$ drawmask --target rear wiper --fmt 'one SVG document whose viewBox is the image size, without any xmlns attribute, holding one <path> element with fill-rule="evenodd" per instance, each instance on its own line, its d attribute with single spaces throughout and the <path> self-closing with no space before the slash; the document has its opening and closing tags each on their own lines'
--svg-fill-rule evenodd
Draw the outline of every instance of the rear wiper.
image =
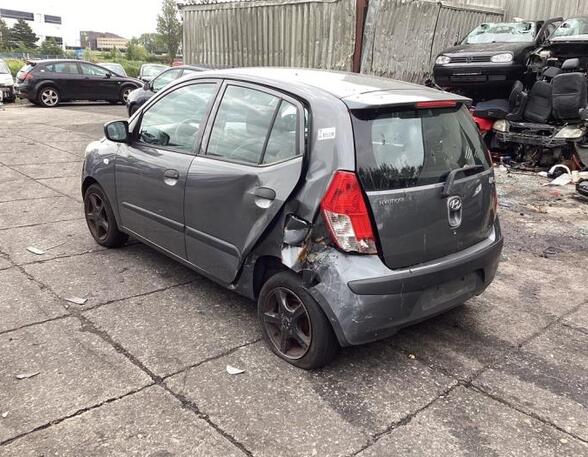
<svg viewBox="0 0 588 457">
<path fill-rule="evenodd" d="M 484 165 L 468 165 L 461 168 L 452 170 L 448 175 L 442 192 L 442 197 L 449 197 L 452 193 L 454 182 L 457 175 L 458 174 L 463 172 L 464 173 L 471 171 L 480 171 L 484 170 Z"/>
</svg>

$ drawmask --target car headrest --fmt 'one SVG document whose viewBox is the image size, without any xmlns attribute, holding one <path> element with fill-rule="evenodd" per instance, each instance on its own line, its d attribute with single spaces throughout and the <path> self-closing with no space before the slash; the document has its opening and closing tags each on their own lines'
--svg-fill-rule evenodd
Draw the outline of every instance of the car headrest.
<svg viewBox="0 0 588 457">
<path fill-rule="evenodd" d="M 562 72 L 563 71 L 569 71 L 578 69 L 580 66 L 580 59 L 578 58 L 571 58 L 573 59 L 568 59 L 564 61 L 561 67 Z"/>
<path fill-rule="evenodd" d="M 543 71 L 542 75 L 546 78 L 552 79 L 556 76 L 561 73 L 561 69 L 557 67 L 546 67 Z"/>
</svg>

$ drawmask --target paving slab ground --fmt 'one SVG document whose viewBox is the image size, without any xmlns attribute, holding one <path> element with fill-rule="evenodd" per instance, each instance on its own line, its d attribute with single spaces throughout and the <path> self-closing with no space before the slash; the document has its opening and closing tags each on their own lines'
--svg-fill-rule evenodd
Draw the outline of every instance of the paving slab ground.
<svg viewBox="0 0 588 457">
<path fill-rule="evenodd" d="M 539 177 L 497 171 L 501 219 L 507 246 L 495 281 L 484 294 L 443 315 L 407 329 L 386 340 L 361 347 L 344 349 L 332 365 L 311 373 L 295 369 L 274 357 L 261 343 L 254 304 L 214 284 L 147 247 L 132 241 L 119 250 L 102 250 L 92 240 L 85 225 L 79 192 L 82 156 L 87 143 L 101 135 L 104 122 L 125 117 L 125 107 L 100 104 L 71 104 L 48 110 L 21 103 L 0 113 L 0 456 L 284 456 L 386 457 L 395 455 L 510 456 L 588 456 L 588 287 L 585 274 L 588 257 L 588 205 L 574 198 L 571 189 L 547 189 Z M 228 375 L 227 364 L 246 370 L 242 375 Z M 39 256 L 26 249 L 32 246 L 44 252 Z M 85 298 L 84 304 L 70 303 L 71 298 Z"/>
</svg>

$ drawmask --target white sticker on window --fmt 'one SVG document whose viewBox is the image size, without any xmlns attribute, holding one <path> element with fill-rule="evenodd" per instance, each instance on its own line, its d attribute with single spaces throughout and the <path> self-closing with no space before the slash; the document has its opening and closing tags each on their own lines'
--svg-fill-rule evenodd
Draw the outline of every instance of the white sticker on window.
<svg viewBox="0 0 588 457">
<path fill-rule="evenodd" d="M 319 129 L 318 132 L 318 141 L 333 139 L 336 137 L 336 129 L 337 128 L 333 127 L 331 128 L 327 128 Z"/>
</svg>

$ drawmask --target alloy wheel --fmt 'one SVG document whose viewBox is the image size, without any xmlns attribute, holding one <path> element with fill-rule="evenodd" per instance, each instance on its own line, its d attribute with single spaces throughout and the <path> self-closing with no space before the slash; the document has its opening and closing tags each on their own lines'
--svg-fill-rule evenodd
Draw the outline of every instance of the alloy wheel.
<svg viewBox="0 0 588 457">
<path fill-rule="evenodd" d="M 294 360 L 302 358 L 309 350 L 311 343 L 311 325 L 309 315 L 301 299 L 293 292 L 286 288 L 278 287 L 268 294 L 263 305 L 262 324 L 272 344 L 279 353 L 286 358 Z"/>
<path fill-rule="evenodd" d="M 110 224 L 106 210 L 104 201 L 101 196 L 95 193 L 90 193 L 85 200 L 85 213 L 87 222 L 90 230 L 95 238 L 100 241 L 104 241 L 107 237 Z"/>
<path fill-rule="evenodd" d="M 43 103 L 44 104 L 51 107 L 56 105 L 59 101 L 59 97 L 57 93 L 54 89 L 49 88 L 42 91 L 41 95 L 41 99 Z"/>
<path fill-rule="evenodd" d="M 125 105 L 127 103 L 130 93 L 132 90 L 129 88 L 128 88 L 124 90 L 122 94 L 122 99 Z"/>
</svg>

